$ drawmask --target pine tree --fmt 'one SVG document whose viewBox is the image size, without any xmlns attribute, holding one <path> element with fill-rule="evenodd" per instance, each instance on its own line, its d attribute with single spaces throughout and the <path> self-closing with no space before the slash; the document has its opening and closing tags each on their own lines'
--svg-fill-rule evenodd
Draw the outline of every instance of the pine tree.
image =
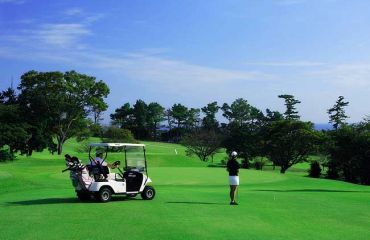
<svg viewBox="0 0 370 240">
<path fill-rule="evenodd" d="M 329 114 L 329 123 L 332 123 L 334 128 L 334 129 L 338 129 L 338 127 L 344 124 L 345 124 L 345 119 L 349 117 L 345 114 L 344 107 L 348 106 L 349 102 L 345 102 L 343 96 L 339 96 L 338 99 L 332 108 L 328 109 L 327 113 Z"/>
<path fill-rule="evenodd" d="M 286 101 L 285 102 L 286 110 L 284 114 L 286 119 L 289 120 L 299 120 L 300 118 L 299 114 L 298 116 L 298 111 L 296 111 L 295 105 L 301 103 L 300 101 L 295 99 L 293 95 L 290 95 L 286 94 L 284 95 L 280 95 L 277 97 L 282 98 Z"/>
</svg>

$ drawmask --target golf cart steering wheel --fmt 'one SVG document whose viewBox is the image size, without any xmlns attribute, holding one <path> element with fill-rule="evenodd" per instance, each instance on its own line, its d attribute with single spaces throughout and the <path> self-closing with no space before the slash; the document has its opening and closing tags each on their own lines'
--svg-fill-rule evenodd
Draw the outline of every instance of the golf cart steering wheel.
<svg viewBox="0 0 370 240">
<path fill-rule="evenodd" d="M 115 161 L 112 165 L 116 167 L 120 165 L 120 161 Z"/>
</svg>

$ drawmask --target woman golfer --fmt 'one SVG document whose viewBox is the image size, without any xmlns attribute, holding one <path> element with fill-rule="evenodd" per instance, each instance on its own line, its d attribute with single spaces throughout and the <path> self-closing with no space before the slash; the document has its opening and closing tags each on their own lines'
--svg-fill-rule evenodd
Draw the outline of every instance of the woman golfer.
<svg viewBox="0 0 370 240">
<path fill-rule="evenodd" d="M 239 178 L 238 174 L 240 166 L 238 162 L 236 160 L 237 152 L 233 151 L 230 155 L 230 158 L 228 162 L 227 163 L 227 170 L 229 173 L 230 194 L 230 198 L 231 200 L 230 205 L 238 205 L 238 204 L 235 200 L 235 195 L 237 188 L 239 184 Z"/>
</svg>

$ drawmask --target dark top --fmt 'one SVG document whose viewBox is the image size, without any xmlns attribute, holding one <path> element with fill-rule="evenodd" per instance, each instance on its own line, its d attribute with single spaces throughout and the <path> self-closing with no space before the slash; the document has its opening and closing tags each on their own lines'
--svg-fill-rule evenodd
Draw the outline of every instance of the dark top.
<svg viewBox="0 0 370 240">
<path fill-rule="evenodd" d="M 240 167 L 239 163 L 237 162 L 235 158 L 230 159 L 227 163 L 227 171 L 229 172 L 229 176 L 238 176 L 238 171 Z"/>
</svg>

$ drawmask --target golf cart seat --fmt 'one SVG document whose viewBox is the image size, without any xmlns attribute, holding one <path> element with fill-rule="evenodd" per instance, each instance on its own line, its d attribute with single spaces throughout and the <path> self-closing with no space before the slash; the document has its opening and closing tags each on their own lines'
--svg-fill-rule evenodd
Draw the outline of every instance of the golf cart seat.
<svg viewBox="0 0 370 240">
<path fill-rule="evenodd" d="M 108 167 L 109 166 L 100 166 L 96 165 L 92 166 L 90 165 L 88 170 L 89 170 L 90 175 L 93 175 L 95 180 L 95 181 L 102 180 L 101 176 L 104 176 L 104 179 L 108 179 L 109 173 L 110 175 L 110 171 Z"/>
</svg>

